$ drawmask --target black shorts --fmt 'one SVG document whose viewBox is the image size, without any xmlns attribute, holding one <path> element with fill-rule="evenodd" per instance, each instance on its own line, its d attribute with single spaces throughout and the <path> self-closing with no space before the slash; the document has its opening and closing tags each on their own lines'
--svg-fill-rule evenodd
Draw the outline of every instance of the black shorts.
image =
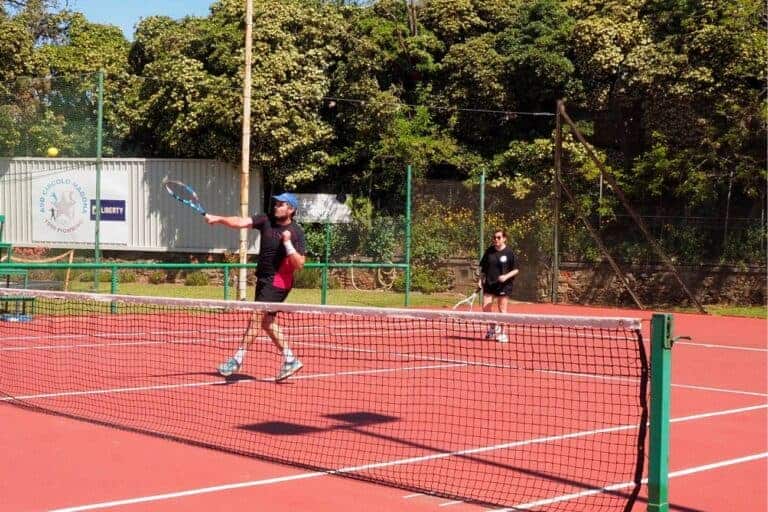
<svg viewBox="0 0 768 512">
<path fill-rule="evenodd" d="M 500 297 L 503 296 L 508 297 L 511 295 L 513 287 L 513 280 L 511 279 L 505 282 L 485 283 L 483 285 L 483 290 L 484 294 L 486 294 Z"/>
<path fill-rule="evenodd" d="M 283 302 L 287 297 L 290 291 L 289 289 L 282 289 L 274 286 L 268 282 L 259 280 L 256 285 L 255 294 L 255 302 Z"/>
</svg>

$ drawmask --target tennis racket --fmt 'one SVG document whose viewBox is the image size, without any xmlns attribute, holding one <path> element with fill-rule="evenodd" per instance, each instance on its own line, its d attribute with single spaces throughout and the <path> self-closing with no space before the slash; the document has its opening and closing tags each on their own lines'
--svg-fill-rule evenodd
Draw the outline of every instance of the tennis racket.
<svg viewBox="0 0 768 512">
<path fill-rule="evenodd" d="M 172 180 L 165 180 L 163 184 L 165 189 L 170 195 L 183 204 L 188 206 L 197 212 L 202 215 L 206 215 L 206 210 L 202 205 L 196 192 L 190 186 L 183 183 L 183 182 Z"/>
<path fill-rule="evenodd" d="M 465 298 L 461 300 L 453 306 L 453 310 L 461 309 L 465 309 L 472 311 L 475 303 L 479 295 L 481 289 L 478 286 L 472 294 Z"/>
</svg>

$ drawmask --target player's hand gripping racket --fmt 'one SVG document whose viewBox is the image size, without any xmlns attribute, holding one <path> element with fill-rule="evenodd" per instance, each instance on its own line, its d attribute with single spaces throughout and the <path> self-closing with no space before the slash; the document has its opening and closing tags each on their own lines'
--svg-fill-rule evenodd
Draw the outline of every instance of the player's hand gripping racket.
<svg viewBox="0 0 768 512">
<path fill-rule="evenodd" d="M 466 309 L 472 312 L 474 304 L 477 300 L 481 289 L 478 286 L 472 294 L 465 298 L 461 300 L 453 306 L 453 310 L 462 309 Z"/>
<path fill-rule="evenodd" d="M 206 210 L 202 205 L 196 192 L 190 186 L 178 181 L 166 179 L 163 184 L 166 191 L 173 197 L 183 204 L 188 206 L 197 212 L 202 215 L 206 215 Z"/>
</svg>

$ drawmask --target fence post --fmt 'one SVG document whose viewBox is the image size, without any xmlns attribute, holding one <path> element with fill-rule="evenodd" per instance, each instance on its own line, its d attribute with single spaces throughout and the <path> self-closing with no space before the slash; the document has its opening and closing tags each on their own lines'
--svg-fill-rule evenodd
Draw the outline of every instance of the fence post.
<svg viewBox="0 0 768 512">
<path fill-rule="evenodd" d="M 669 452 L 671 367 L 672 329 L 672 314 L 653 314 L 651 324 L 651 392 L 649 446 L 648 491 L 648 512 L 669 512 L 668 486 L 669 474 Z"/>
<path fill-rule="evenodd" d="M 223 277 L 224 281 L 223 286 L 224 300 L 229 300 L 229 281 L 230 275 L 229 268 L 230 268 L 228 263 L 225 263 L 223 269 Z"/>
<path fill-rule="evenodd" d="M 483 168 L 480 179 L 479 218 L 479 255 L 477 261 L 479 262 L 483 257 L 485 250 L 484 232 L 485 228 L 484 218 L 485 216 L 485 197 L 486 175 L 486 169 Z M 481 287 L 480 294 L 481 305 L 482 304 L 483 292 Z"/>
<path fill-rule="evenodd" d="M 560 187 L 561 173 L 562 147 L 562 122 L 560 114 L 564 100 L 557 100 L 556 124 L 554 162 L 553 201 L 553 240 L 552 263 L 551 290 L 551 302 L 556 304 L 558 300 L 559 268 L 559 227 L 560 207 L 561 191 Z"/>
<path fill-rule="evenodd" d="M 407 165 L 406 188 L 406 202 L 405 251 L 405 261 L 406 265 L 405 274 L 405 295 L 404 302 L 405 306 L 410 306 L 411 270 L 411 215 L 412 177 L 412 169 L 411 165 Z"/>
<path fill-rule="evenodd" d="M 329 272 L 330 249 L 331 239 L 331 223 L 327 222 L 324 225 L 324 254 L 323 265 L 321 273 L 322 278 L 321 291 L 321 304 L 323 305 L 327 304 L 327 295 Z"/>
</svg>

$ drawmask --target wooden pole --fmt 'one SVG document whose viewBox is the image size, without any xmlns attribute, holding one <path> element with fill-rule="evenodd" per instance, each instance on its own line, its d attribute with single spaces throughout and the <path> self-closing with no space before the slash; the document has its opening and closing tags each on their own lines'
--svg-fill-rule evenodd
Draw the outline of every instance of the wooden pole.
<svg viewBox="0 0 768 512">
<path fill-rule="evenodd" d="M 253 7 L 252 0 L 246 0 L 244 64 L 243 89 L 243 111 L 241 153 L 240 196 L 240 216 L 249 216 L 249 184 L 250 162 L 251 116 L 251 92 L 252 28 Z M 247 263 L 248 236 L 248 229 L 242 228 L 239 234 L 239 260 L 241 264 Z M 247 270 L 244 266 L 239 269 L 238 288 L 238 300 L 245 300 L 247 292 Z"/>
</svg>

